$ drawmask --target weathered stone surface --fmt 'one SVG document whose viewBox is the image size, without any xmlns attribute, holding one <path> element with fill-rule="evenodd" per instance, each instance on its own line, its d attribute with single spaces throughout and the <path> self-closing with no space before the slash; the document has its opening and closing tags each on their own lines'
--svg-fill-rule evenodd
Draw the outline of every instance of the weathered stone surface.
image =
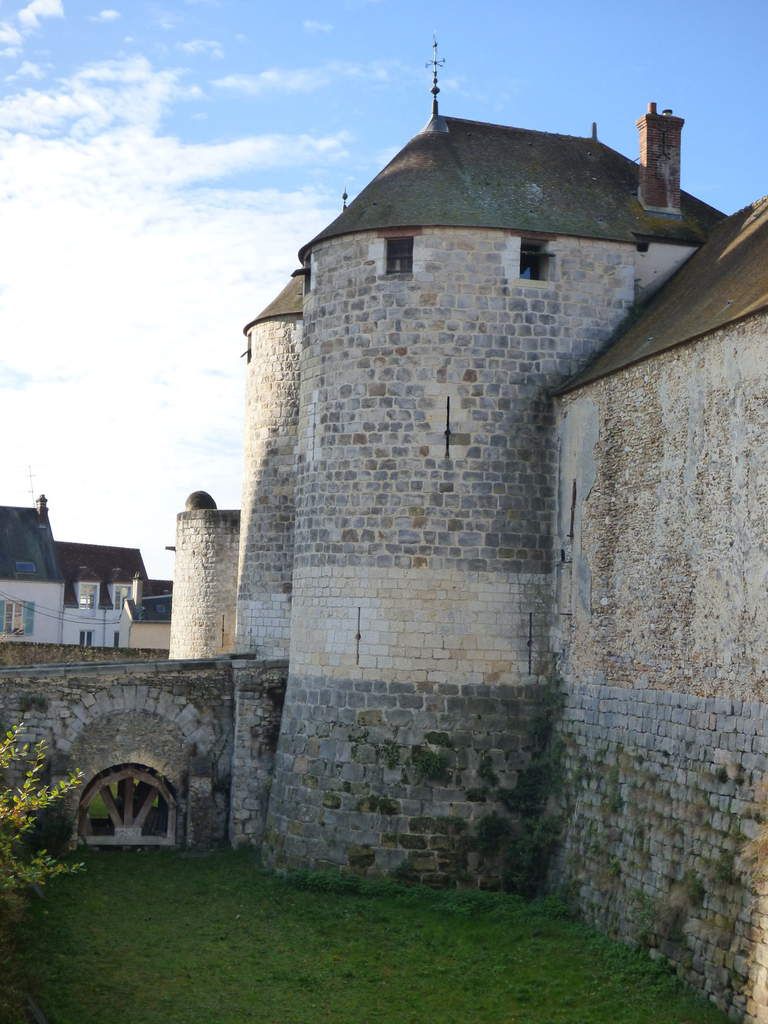
<svg viewBox="0 0 768 1024">
<path fill-rule="evenodd" d="M 236 606 L 240 511 L 209 509 L 180 512 L 177 518 L 173 605 L 169 658 L 210 658 L 233 651 L 235 643 Z"/>
<path fill-rule="evenodd" d="M 114 766 L 132 763 L 150 768 L 166 780 L 177 802 L 177 843 L 204 847 L 225 842 L 258 842 L 262 836 L 285 681 L 285 666 L 261 665 L 249 660 L 212 659 L 207 661 L 139 662 L 45 666 L 0 670 L 0 721 L 4 726 L 24 722 L 24 741 L 45 740 L 54 781 L 72 770 L 81 770 L 86 786 L 93 777 Z M 66 805 L 74 823 L 79 797 L 75 791 Z"/>
<path fill-rule="evenodd" d="M 247 376 L 242 511 L 238 576 L 236 650 L 257 652 L 262 659 L 287 658 L 289 647 L 293 560 L 295 465 L 298 415 L 298 356 L 301 338 L 301 317 L 294 314 L 258 322 L 250 331 Z"/>
</svg>

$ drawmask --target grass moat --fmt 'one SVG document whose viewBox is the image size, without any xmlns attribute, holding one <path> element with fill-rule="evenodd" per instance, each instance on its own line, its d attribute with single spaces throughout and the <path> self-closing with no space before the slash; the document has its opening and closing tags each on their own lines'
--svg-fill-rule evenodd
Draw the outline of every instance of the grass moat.
<svg viewBox="0 0 768 1024">
<path fill-rule="evenodd" d="M 360 883 L 304 874 L 286 880 L 260 870 L 249 852 L 219 852 L 199 857 L 172 852 L 85 852 L 84 871 L 52 881 L 43 900 L 34 900 L 18 937 L 28 986 L 51 1024 L 421 1024 L 723 1024 L 727 1018 L 684 989 L 666 968 L 566 918 L 553 903 L 527 904 L 512 897 L 472 893 L 439 893 L 381 883 Z"/>
</svg>

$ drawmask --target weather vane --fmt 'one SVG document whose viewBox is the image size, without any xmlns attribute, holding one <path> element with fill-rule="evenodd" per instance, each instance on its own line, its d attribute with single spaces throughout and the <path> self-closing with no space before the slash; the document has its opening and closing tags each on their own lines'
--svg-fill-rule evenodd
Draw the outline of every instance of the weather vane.
<svg viewBox="0 0 768 1024">
<path fill-rule="evenodd" d="M 436 35 L 433 35 L 433 41 L 432 48 L 433 54 L 432 59 L 425 64 L 426 68 L 432 67 L 433 71 L 433 85 L 431 91 L 433 96 L 432 109 L 432 117 L 438 117 L 438 102 L 437 97 L 440 91 L 438 84 L 438 68 L 445 66 L 445 58 L 438 58 L 438 45 Z"/>
</svg>

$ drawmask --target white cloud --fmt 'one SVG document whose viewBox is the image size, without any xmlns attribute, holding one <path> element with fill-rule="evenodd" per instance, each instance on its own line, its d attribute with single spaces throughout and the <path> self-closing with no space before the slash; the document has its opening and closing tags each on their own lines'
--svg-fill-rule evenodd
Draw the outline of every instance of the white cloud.
<svg viewBox="0 0 768 1024">
<path fill-rule="evenodd" d="M 184 42 L 177 43 L 177 48 L 181 51 L 191 55 L 208 55 L 216 59 L 223 59 L 224 53 L 221 44 L 216 40 L 195 39 Z"/>
<path fill-rule="evenodd" d="M 333 25 L 327 23 L 309 19 L 303 21 L 302 26 L 304 30 L 310 33 L 321 33 L 325 34 L 330 33 L 333 29 Z"/>
<path fill-rule="evenodd" d="M 115 21 L 121 18 L 121 12 L 114 9 L 105 9 L 100 11 L 97 15 L 89 17 L 89 20 L 95 22 L 107 23 Z"/>
<path fill-rule="evenodd" d="M 22 37 L 18 30 L 13 26 L 6 22 L 0 22 L 0 43 L 4 46 L 17 47 L 21 45 L 22 41 Z"/>
<path fill-rule="evenodd" d="M 390 71 L 389 66 L 379 62 L 360 64 L 348 62 L 330 62 L 315 68 L 272 68 L 253 74 L 230 74 L 214 81 L 214 86 L 252 96 L 258 96 L 271 92 L 300 93 L 308 93 L 327 86 L 337 79 L 344 78 L 382 82 L 390 80 Z"/>
<path fill-rule="evenodd" d="M 136 57 L 120 61 L 107 61 L 89 66 L 62 83 L 56 91 L 27 90 L 23 93 L 0 98 L 0 128 L 37 133 L 54 131 L 69 123 L 74 134 L 86 135 L 101 131 L 117 122 L 156 126 L 169 103 L 200 96 L 198 87 L 184 85 L 179 72 L 170 70 L 154 72 L 146 58 Z"/>
<path fill-rule="evenodd" d="M 3 467 L 3 504 L 28 502 L 27 465 L 32 465 L 37 487 L 49 496 L 54 532 L 62 539 L 142 546 L 151 573 L 161 576 L 172 571 L 163 547 L 174 542 L 175 515 L 192 489 L 209 489 L 221 507 L 239 507 L 243 376 L 241 328 L 281 289 L 294 265 L 296 249 L 335 215 L 335 208 L 310 189 L 232 188 L 226 176 L 243 171 L 335 161 L 346 154 L 344 136 L 256 135 L 216 144 L 187 144 L 159 130 L 166 110 L 185 97 L 179 73 L 157 72 L 139 59 L 91 66 L 47 90 L 29 90 L 0 102 L 0 215 L 4 243 L 0 250 L 0 336 L 15 342 L 3 348 L 0 400 L 4 422 L 25 425 Z"/>
<path fill-rule="evenodd" d="M 6 77 L 6 82 L 11 82 L 23 77 L 39 80 L 44 78 L 46 73 L 39 65 L 29 61 L 23 61 L 15 73 Z"/>
<path fill-rule="evenodd" d="M 32 0 L 29 4 L 18 12 L 18 19 L 24 28 L 31 29 L 38 28 L 40 19 L 47 18 L 64 18 L 64 12 L 61 0 Z"/>
</svg>

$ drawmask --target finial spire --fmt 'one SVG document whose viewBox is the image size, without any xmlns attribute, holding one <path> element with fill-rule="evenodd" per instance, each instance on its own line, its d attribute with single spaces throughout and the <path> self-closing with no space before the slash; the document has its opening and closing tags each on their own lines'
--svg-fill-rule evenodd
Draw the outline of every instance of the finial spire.
<svg viewBox="0 0 768 1024">
<path fill-rule="evenodd" d="M 431 91 L 433 97 L 432 106 L 432 118 L 438 117 L 438 102 L 437 97 L 440 91 L 438 84 L 438 68 L 445 65 L 445 58 L 438 58 L 438 43 L 435 35 L 433 35 L 433 42 L 432 47 L 433 55 L 431 60 L 426 63 L 426 67 L 432 67 L 433 71 L 433 83 Z"/>
<path fill-rule="evenodd" d="M 346 185 L 342 194 L 342 201 L 343 205 L 341 209 L 346 210 L 347 206 L 348 195 Z"/>
</svg>

